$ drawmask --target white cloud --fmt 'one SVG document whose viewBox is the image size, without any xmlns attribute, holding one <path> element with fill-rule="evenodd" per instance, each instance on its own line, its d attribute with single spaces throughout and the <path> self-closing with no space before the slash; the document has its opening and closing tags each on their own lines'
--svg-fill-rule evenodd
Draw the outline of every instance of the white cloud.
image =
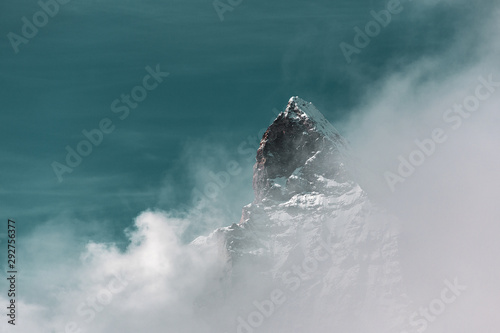
<svg viewBox="0 0 500 333">
<path fill-rule="evenodd" d="M 187 221 L 170 217 L 167 213 L 147 211 L 141 214 L 135 221 L 135 229 L 129 232 L 130 244 L 125 251 L 121 251 L 113 244 L 91 242 L 87 244 L 79 259 L 71 264 L 66 262 L 64 267 L 57 268 L 58 274 L 65 283 L 58 285 L 50 273 L 47 277 L 38 273 L 33 276 L 42 280 L 24 280 L 37 285 L 43 295 L 56 295 L 48 298 L 38 297 L 32 302 L 20 292 L 19 317 L 15 332 L 33 332 L 33 327 L 38 327 L 37 332 L 64 332 L 64 327 L 69 324 L 70 332 L 73 325 L 84 332 L 108 332 L 113 331 L 134 332 L 148 328 L 152 331 L 162 331 L 173 325 L 181 332 L 202 324 L 193 320 L 194 303 L 197 295 L 218 268 L 216 249 L 205 246 L 203 249 L 181 243 L 180 238 Z M 51 241 L 58 244 L 58 254 L 53 253 L 55 262 L 66 255 L 76 257 L 70 250 L 76 239 L 68 238 Z M 41 251 L 32 254 L 34 261 L 47 254 Z M 45 267 L 50 271 L 52 267 Z"/>
</svg>

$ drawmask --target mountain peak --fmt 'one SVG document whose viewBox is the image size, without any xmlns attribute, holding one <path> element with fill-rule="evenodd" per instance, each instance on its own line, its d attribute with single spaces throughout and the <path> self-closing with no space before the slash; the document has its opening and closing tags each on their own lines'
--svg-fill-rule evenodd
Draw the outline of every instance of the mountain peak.
<svg viewBox="0 0 500 333">
<path fill-rule="evenodd" d="M 238 317 L 245 305 L 235 307 L 231 299 L 240 302 L 246 298 L 251 305 L 256 295 L 268 294 L 270 286 L 280 285 L 294 292 L 293 301 L 287 304 L 287 310 L 276 313 L 262 332 L 298 331 L 303 332 L 333 331 L 366 332 L 376 326 L 379 332 L 401 332 L 404 321 L 410 316 L 406 312 L 408 303 L 404 293 L 397 254 L 398 232 L 393 226 L 394 220 L 371 203 L 366 193 L 349 175 L 344 141 L 333 127 L 313 105 L 297 97 L 291 97 L 285 111 L 281 112 L 263 135 L 257 154 L 253 181 L 255 201 L 243 207 L 240 223 L 218 229 L 202 242 L 215 241 L 221 250 L 222 265 L 219 275 L 214 276 L 216 292 L 212 285 L 201 300 L 207 309 L 213 304 L 231 304 L 224 311 L 224 316 Z M 303 273 L 295 271 L 302 266 Z M 319 253 L 327 255 L 320 259 Z M 297 275 L 290 278 L 292 271 Z"/>
<path fill-rule="evenodd" d="M 313 124 L 314 124 L 313 128 L 319 133 L 325 137 L 338 140 L 340 136 L 337 130 L 333 126 L 315 106 L 310 102 L 304 100 L 297 96 L 292 96 L 289 100 L 286 110 L 284 112 L 285 116 L 293 118 L 297 117 L 302 118 L 306 118 Z"/>
<path fill-rule="evenodd" d="M 320 176 L 331 180 L 339 170 L 335 165 L 334 161 L 338 161 L 338 157 L 345 146 L 345 142 L 336 130 L 313 104 L 295 96 L 290 99 L 285 111 L 281 112 L 263 135 L 257 154 L 254 169 L 253 185 L 256 199 L 259 203 L 262 199 L 285 200 L 294 193 L 315 190 L 316 178 Z"/>
</svg>

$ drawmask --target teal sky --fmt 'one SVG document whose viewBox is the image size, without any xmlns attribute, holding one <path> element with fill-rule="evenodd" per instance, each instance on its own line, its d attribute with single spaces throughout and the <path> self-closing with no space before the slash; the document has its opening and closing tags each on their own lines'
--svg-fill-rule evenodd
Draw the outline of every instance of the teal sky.
<svg viewBox="0 0 500 333">
<path fill-rule="evenodd" d="M 281 1 L 245 0 L 220 20 L 210 0 L 147 0 L 75 0 L 60 6 L 59 11 L 27 44 L 20 44 L 17 55 L 7 37 L 8 32 L 21 34 L 22 16 L 30 18 L 41 9 L 35 0 L 3 1 L 0 5 L 1 56 L 0 81 L 2 106 L 0 123 L 2 162 L 0 168 L 0 187 L 2 219 L 9 217 L 21 221 L 27 229 L 52 219 L 65 219 L 87 223 L 98 221 L 110 227 L 114 234 L 100 237 L 112 239 L 121 235 L 123 228 L 131 224 L 134 217 L 147 208 L 174 209 L 182 204 L 190 205 L 193 188 L 203 188 L 207 173 L 225 170 L 227 161 L 236 160 L 244 170 L 213 201 L 226 209 L 229 217 L 237 219 L 242 205 L 251 200 L 251 158 L 238 152 L 238 147 L 250 137 L 254 140 L 244 146 L 256 150 L 259 130 L 267 126 L 275 114 L 273 109 L 283 110 L 290 96 L 298 95 L 314 103 L 332 123 L 342 122 L 361 101 L 360 97 L 379 80 L 423 57 L 446 54 L 448 47 L 466 34 L 475 34 L 477 18 L 488 12 L 490 2 L 422 1 L 402 2 L 403 9 L 348 65 L 339 47 L 340 42 L 353 43 L 355 25 L 362 27 L 371 20 L 370 11 L 383 9 L 388 1 L 352 0 Z M 81 131 L 95 129 L 103 118 L 111 119 L 115 127 L 82 163 L 59 182 L 51 166 L 54 161 L 64 163 L 66 146 L 75 147 L 84 138 Z M 157 66 L 170 74 L 124 121 L 109 108 L 112 102 L 142 82 L 147 66 Z M 453 71 L 473 59 L 473 43 L 459 56 L 449 55 L 450 61 L 438 75 Z M 223 197 L 233 197 L 237 204 L 225 208 Z"/>
</svg>

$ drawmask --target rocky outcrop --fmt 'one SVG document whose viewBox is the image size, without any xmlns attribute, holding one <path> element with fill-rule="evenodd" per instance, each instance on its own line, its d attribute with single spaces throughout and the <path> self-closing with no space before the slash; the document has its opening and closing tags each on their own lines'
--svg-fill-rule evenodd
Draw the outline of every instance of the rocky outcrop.
<svg viewBox="0 0 500 333">
<path fill-rule="evenodd" d="M 264 134 L 257 152 L 253 181 L 255 201 L 244 207 L 240 223 L 217 230 L 208 237 L 222 246 L 228 267 L 224 272 L 221 294 L 239 304 L 248 304 L 269 292 L 266 288 L 273 286 L 285 292 L 290 300 L 286 308 L 272 318 L 262 332 L 329 332 L 334 331 L 357 332 L 391 332 L 399 330 L 406 317 L 405 308 L 407 304 L 402 286 L 398 258 L 398 232 L 393 219 L 370 202 L 366 193 L 349 176 L 345 163 L 347 153 L 345 140 L 313 105 L 294 96 Z M 227 313 L 233 312 L 234 318 L 246 310 L 226 308 Z M 317 251 L 322 253 L 321 263 Z"/>
<path fill-rule="evenodd" d="M 341 151 L 345 149 L 345 142 L 335 129 L 313 105 L 297 97 L 292 97 L 285 111 L 280 113 L 264 134 L 257 151 L 256 162 L 254 168 L 253 185 L 256 203 L 265 199 L 288 200 L 294 193 L 315 191 L 318 180 L 318 175 L 332 180 L 341 173 L 340 159 Z M 332 163 L 325 168 L 325 163 Z"/>
</svg>

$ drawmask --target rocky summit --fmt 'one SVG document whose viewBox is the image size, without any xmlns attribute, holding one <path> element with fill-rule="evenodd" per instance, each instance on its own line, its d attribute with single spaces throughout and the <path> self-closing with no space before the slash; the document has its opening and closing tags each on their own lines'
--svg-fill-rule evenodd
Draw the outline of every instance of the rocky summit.
<svg viewBox="0 0 500 333">
<path fill-rule="evenodd" d="M 256 162 L 254 170 L 253 186 L 257 203 L 266 199 L 287 200 L 295 193 L 315 191 L 322 182 L 319 177 L 330 179 L 339 178 L 342 174 L 342 164 L 339 157 L 346 147 L 344 140 L 335 129 L 313 105 L 297 97 L 291 98 L 285 111 L 280 113 L 264 134 L 257 151 Z M 328 167 L 324 167 L 324 163 L 331 163 Z"/>
<path fill-rule="evenodd" d="M 395 220 L 373 204 L 360 186 L 350 178 L 345 161 L 349 152 L 346 142 L 338 132 L 312 104 L 293 96 L 284 111 L 280 113 L 264 134 L 257 151 L 253 177 L 254 201 L 243 208 L 241 220 L 231 226 L 216 230 L 210 236 L 197 238 L 193 244 L 217 243 L 225 263 L 218 280 L 218 287 L 213 287 L 205 300 L 200 302 L 206 305 L 217 301 L 217 308 L 224 309 L 224 316 L 228 321 L 228 331 L 249 332 L 257 327 L 250 322 L 256 301 L 268 298 L 272 289 L 283 293 L 282 304 L 273 304 L 274 314 L 258 325 L 259 332 L 334 332 L 338 330 L 345 332 L 400 332 L 407 319 L 406 309 L 408 304 L 403 288 L 398 258 L 398 232 Z M 235 298 L 240 307 L 225 308 L 223 303 L 234 304 Z"/>
</svg>

